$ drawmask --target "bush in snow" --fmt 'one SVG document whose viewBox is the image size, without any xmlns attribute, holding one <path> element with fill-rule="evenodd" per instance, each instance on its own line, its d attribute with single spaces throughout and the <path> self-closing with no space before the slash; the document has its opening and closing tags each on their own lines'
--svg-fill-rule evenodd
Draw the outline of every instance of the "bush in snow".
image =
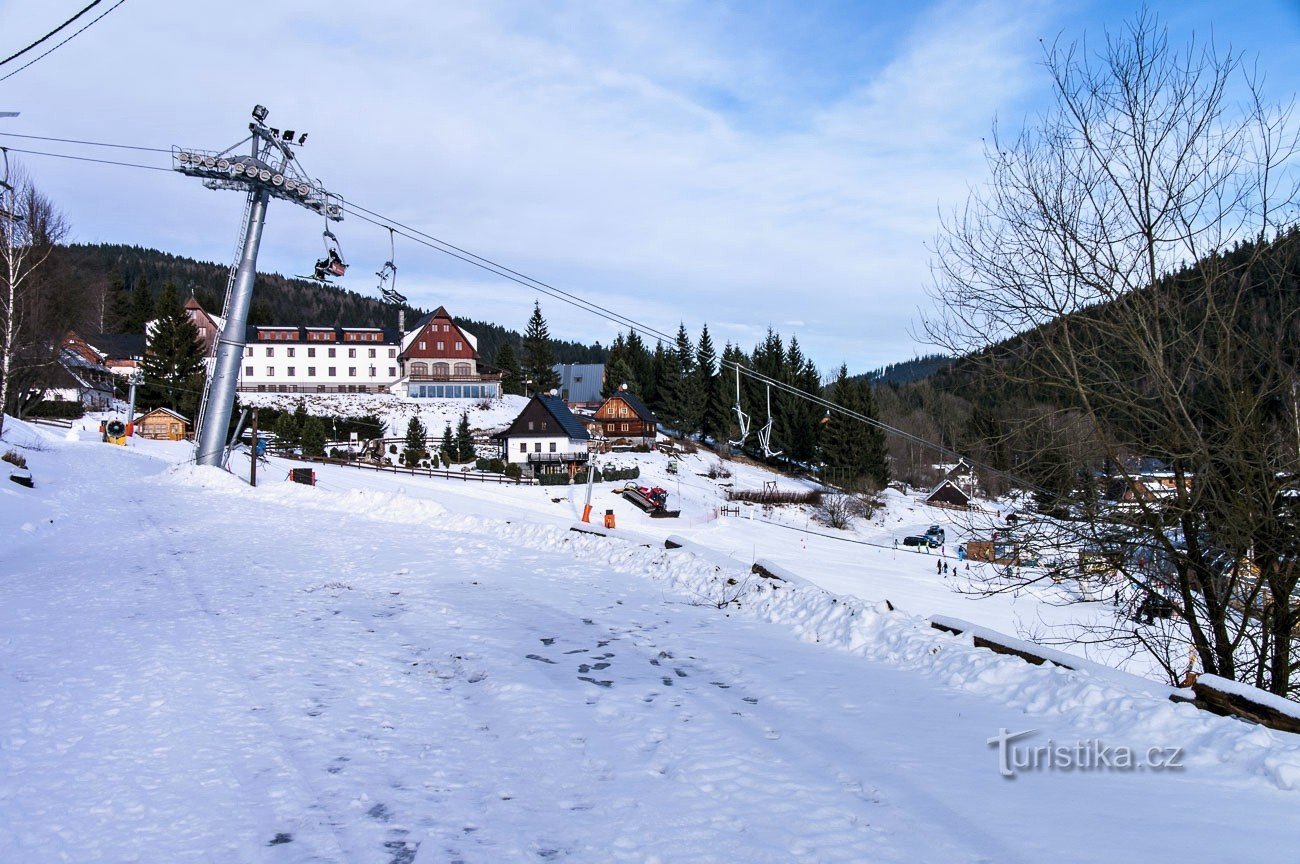
<svg viewBox="0 0 1300 864">
<path fill-rule="evenodd" d="M 19 468 L 27 468 L 26 458 L 12 450 L 8 450 L 0 458 L 0 460 L 7 462 Z"/>
</svg>

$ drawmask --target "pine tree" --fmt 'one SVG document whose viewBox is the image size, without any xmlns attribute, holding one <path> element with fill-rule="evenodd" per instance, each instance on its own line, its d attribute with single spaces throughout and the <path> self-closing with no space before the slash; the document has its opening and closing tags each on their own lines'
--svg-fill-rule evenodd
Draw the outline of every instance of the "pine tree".
<svg viewBox="0 0 1300 864">
<path fill-rule="evenodd" d="M 408 423 L 405 438 L 403 455 L 407 465 L 414 465 L 427 454 L 426 446 L 427 429 L 417 416 L 413 416 Z"/>
<path fill-rule="evenodd" d="M 450 422 L 448 421 L 445 426 L 439 448 L 442 461 L 444 465 L 449 465 L 455 452 L 455 443 Z"/>
<path fill-rule="evenodd" d="M 278 417 L 273 428 L 277 449 L 290 449 L 297 445 L 299 438 L 299 429 L 291 413 L 283 412 Z"/>
<path fill-rule="evenodd" d="M 637 392 L 628 360 L 628 349 L 622 334 L 618 333 L 612 344 L 605 362 L 605 374 L 601 392 L 602 398 L 608 398 L 619 390 L 620 386 L 627 384 L 630 391 Z"/>
<path fill-rule="evenodd" d="M 683 323 L 680 323 L 673 350 L 676 377 L 674 384 L 677 390 L 676 399 L 677 424 L 683 436 L 693 435 L 699 432 L 704 401 L 703 393 L 696 388 L 696 352 Z"/>
<path fill-rule="evenodd" d="M 722 397 L 718 367 L 718 359 L 706 324 L 704 324 L 696 350 L 693 389 L 700 400 L 698 428 L 704 438 L 720 442 L 724 436 L 728 423 L 727 409 Z"/>
<path fill-rule="evenodd" d="M 885 438 L 880 428 L 832 410 L 824 430 L 824 461 L 848 482 L 867 478 L 883 488 L 890 476 Z M 870 383 L 863 378 L 849 379 L 846 366 L 842 365 L 831 388 L 830 399 L 849 410 L 873 419 L 878 416 Z"/>
<path fill-rule="evenodd" d="M 464 463 L 474 459 L 475 455 L 474 443 L 471 431 L 467 412 L 463 412 L 458 425 L 455 437 L 454 444 L 457 463 Z"/>
<path fill-rule="evenodd" d="M 524 335 L 521 368 L 525 379 L 532 382 L 529 386 L 531 393 L 545 393 L 558 386 L 559 378 L 554 369 L 555 359 L 548 328 L 540 310 L 540 303 L 535 303 L 534 311 L 529 321 Z"/>
<path fill-rule="evenodd" d="M 502 392 L 506 394 L 519 395 L 524 395 L 524 377 L 521 371 L 520 365 L 511 340 L 507 338 L 496 351 L 495 365 L 502 371 Z"/>
<path fill-rule="evenodd" d="M 626 342 L 626 361 L 630 371 L 629 390 L 639 397 L 648 405 L 655 388 L 652 357 L 640 336 L 635 330 L 630 330 Z M 621 382 L 616 382 L 614 386 L 616 390 Z"/>
<path fill-rule="evenodd" d="M 648 380 L 642 381 L 643 391 L 643 399 L 650 409 L 672 426 L 666 415 L 668 407 L 665 403 L 665 395 L 671 400 L 671 394 L 665 393 L 666 387 L 670 386 L 669 377 L 669 359 L 668 354 L 662 342 L 657 342 L 652 357 L 650 365 L 650 372 Z"/>
<path fill-rule="evenodd" d="M 325 456 L 325 432 L 323 424 L 320 418 L 313 415 L 308 417 L 301 427 L 300 437 L 303 456 Z"/>
<path fill-rule="evenodd" d="M 147 351 L 142 363 L 142 372 L 146 384 L 140 400 L 143 407 L 165 406 L 180 413 L 185 402 L 185 391 L 192 386 L 203 367 L 203 351 L 196 328 L 184 311 L 176 295 L 174 282 L 164 283 L 159 303 L 159 314 L 149 335 Z"/>
<path fill-rule="evenodd" d="M 155 304 L 152 294 L 148 286 L 147 278 L 142 275 L 131 293 L 124 318 L 123 325 L 125 332 L 137 333 L 145 332 L 147 323 L 154 318 L 156 314 L 163 314 L 164 310 L 162 302 Z"/>
</svg>

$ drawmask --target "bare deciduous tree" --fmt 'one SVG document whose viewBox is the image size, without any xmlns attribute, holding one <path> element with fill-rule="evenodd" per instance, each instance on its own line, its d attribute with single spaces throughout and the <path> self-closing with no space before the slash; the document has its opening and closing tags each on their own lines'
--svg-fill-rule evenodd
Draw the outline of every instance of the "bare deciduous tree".
<svg viewBox="0 0 1300 864">
<path fill-rule="evenodd" d="M 41 269 L 68 229 L 64 217 L 35 187 L 24 171 L 12 170 L 0 190 L 0 309 L 0 408 L 7 410 L 21 398 L 28 379 L 43 367 L 55 363 L 70 299 L 53 290 L 51 282 L 41 279 Z M 0 433 L 3 429 L 3 410 L 0 410 Z"/>
<path fill-rule="evenodd" d="M 1068 529 L 1077 552 L 1104 550 L 1133 597 L 1173 603 L 1177 622 L 1154 636 L 1141 625 L 1117 627 L 1117 635 L 1155 654 L 1174 678 L 1191 650 L 1201 669 L 1288 694 L 1295 665 L 1297 557 L 1296 452 L 1292 413 L 1300 330 L 1297 320 L 1296 137 L 1289 106 L 1270 106 L 1262 95 L 1261 81 L 1240 55 L 1195 43 L 1177 49 L 1154 18 L 1144 13 L 1093 51 L 1084 43 L 1050 45 L 1044 59 L 1056 101 L 1036 124 L 1009 138 L 996 128 L 985 153 L 992 176 L 944 226 L 937 242 L 936 314 L 925 326 L 932 340 L 956 353 L 974 353 L 986 372 L 1056 408 L 1034 417 L 1046 429 L 1072 429 L 1070 448 L 1104 456 L 1126 501 L 1123 506 L 1075 507 Z M 1145 487 L 1135 456 L 1158 457 L 1169 469 L 1166 489 Z"/>
</svg>

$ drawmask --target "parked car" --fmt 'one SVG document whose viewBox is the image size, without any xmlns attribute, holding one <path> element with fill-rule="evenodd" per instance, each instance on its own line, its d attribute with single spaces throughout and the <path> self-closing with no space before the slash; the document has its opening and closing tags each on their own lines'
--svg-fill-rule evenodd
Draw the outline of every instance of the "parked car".
<svg viewBox="0 0 1300 864">
<path fill-rule="evenodd" d="M 944 545 L 946 537 L 945 531 L 940 525 L 930 525 L 924 536 L 931 539 L 931 546 Z"/>
<path fill-rule="evenodd" d="M 903 545 L 911 547 L 921 547 L 936 548 L 941 544 L 930 536 L 910 535 L 903 538 Z"/>
</svg>

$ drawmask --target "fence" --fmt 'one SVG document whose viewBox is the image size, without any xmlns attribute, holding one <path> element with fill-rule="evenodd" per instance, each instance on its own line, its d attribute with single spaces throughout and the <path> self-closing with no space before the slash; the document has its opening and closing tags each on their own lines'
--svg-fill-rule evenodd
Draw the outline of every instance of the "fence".
<svg viewBox="0 0 1300 864">
<path fill-rule="evenodd" d="M 428 468 L 410 468 L 382 463 L 364 462 L 323 457 L 309 457 L 286 453 L 277 453 L 277 457 L 318 464 L 336 465 L 380 472 L 461 480 L 465 482 L 478 482 L 515 485 L 536 485 L 536 480 L 528 478 L 513 479 L 504 475 L 490 474 L 474 471 L 457 471 Z"/>
</svg>

